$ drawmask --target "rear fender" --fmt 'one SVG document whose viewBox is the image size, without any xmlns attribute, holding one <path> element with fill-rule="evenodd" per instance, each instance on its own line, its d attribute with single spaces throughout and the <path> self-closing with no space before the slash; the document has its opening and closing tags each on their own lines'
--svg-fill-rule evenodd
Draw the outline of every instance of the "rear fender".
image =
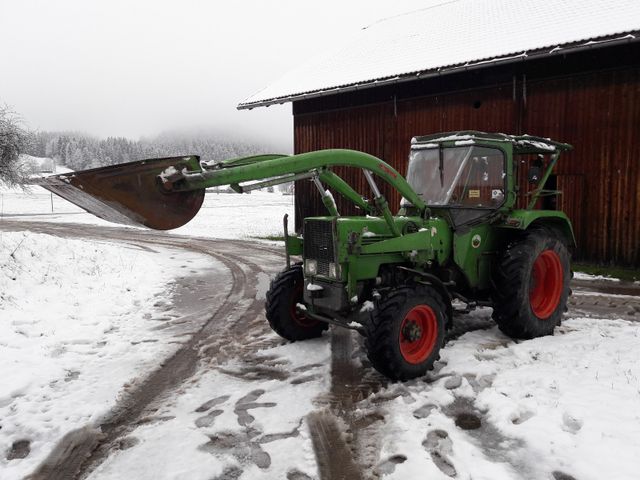
<svg viewBox="0 0 640 480">
<path fill-rule="evenodd" d="M 571 222 L 564 212 L 549 210 L 514 210 L 499 227 L 510 230 L 518 230 L 522 231 L 537 227 L 545 227 L 554 231 L 565 241 L 566 245 L 572 248 L 576 248 L 576 241 Z"/>
</svg>

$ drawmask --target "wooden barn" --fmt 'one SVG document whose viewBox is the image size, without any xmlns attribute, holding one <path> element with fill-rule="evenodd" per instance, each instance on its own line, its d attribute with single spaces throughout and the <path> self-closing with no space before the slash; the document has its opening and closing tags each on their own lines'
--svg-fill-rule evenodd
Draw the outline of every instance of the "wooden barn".
<svg viewBox="0 0 640 480">
<path fill-rule="evenodd" d="M 572 144 L 576 149 L 562 157 L 550 182 L 563 193 L 555 204 L 572 218 L 578 243 L 577 259 L 636 267 L 640 266 L 640 3 L 636 0 L 554 0 L 550 2 L 532 2 L 520 0 L 455 1 L 383 20 L 366 28 L 338 49 L 307 61 L 278 81 L 244 101 L 238 108 L 250 108 L 288 102 L 293 104 L 295 153 L 328 148 L 352 148 L 380 157 L 404 174 L 412 136 L 457 130 L 474 130 L 543 136 Z M 296 226 L 306 216 L 324 213 L 322 202 L 310 182 L 296 184 Z M 341 171 L 342 175 L 363 194 L 370 195 L 364 180 L 357 172 Z M 397 209 L 400 200 L 393 192 L 384 192 Z M 347 204 L 337 203 L 342 214 L 354 213 Z M 528 190 L 522 178 L 521 194 Z"/>
</svg>

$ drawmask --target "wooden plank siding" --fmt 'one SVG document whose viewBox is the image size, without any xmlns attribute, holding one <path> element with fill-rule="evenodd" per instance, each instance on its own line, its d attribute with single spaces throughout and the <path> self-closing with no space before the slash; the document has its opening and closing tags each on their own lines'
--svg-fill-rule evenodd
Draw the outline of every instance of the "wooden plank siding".
<svg viewBox="0 0 640 480">
<path fill-rule="evenodd" d="M 640 262 L 640 69 L 611 71 L 551 80 L 541 80 L 528 83 L 526 103 L 523 116 L 523 129 L 528 132 L 565 141 L 573 145 L 576 149 L 558 163 L 559 187 L 566 195 L 560 205 L 574 221 L 581 256 L 586 259 L 638 266 Z M 573 183 L 580 182 L 582 186 Z"/>
<path fill-rule="evenodd" d="M 343 148 L 359 150 L 381 158 L 390 158 L 389 151 L 385 151 L 385 122 L 389 116 L 388 105 L 375 105 L 346 110 L 332 111 L 305 116 L 294 116 L 295 152 L 299 153 L 327 148 Z M 301 219 L 312 215 L 325 214 L 326 210 L 314 185 L 309 181 L 296 182 L 295 207 L 296 230 L 301 228 Z M 365 180 L 359 169 L 347 168 L 336 168 L 336 172 L 361 194 L 366 194 L 369 190 Z M 358 214 L 353 204 L 336 195 L 335 201 L 341 215 Z M 383 194 L 393 203 L 392 209 L 397 208 L 398 202 L 394 192 L 385 184 L 380 185 Z M 390 160 L 392 166 L 400 168 L 403 165 L 396 165 Z"/>
<path fill-rule="evenodd" d="M 382 158 L 404 174 L 406 170 L 410 141 L 413 136 L 447 131 L 471 129 L 492 132 L 529 133 L 571 143 L 576 149 L 561 158 L 556 171 L 558 188 L 564 192 L 557 205 L 572 218 L 578 241 L 577 259 L 640 267 L 640 66 L 636 64 L 596 71 L 566 73 L 560 77 L 540 74 L 538 79 L 519 70 L 493 78 L 492 83 L 451 91 L 426 90 L 417 95 L 415 86 L 398 86 L 370 99 L 350 102 L 345 93 L 338 103 L 332 99 L 294 104 L 294 147 L 296 153 L 328 148 L 349 148 L 363 151 Z M 296 184 L 296 228 L 305 216 L 324 214 L 324 208 L 313 184 L 307 181 Z M 338 173 L 361 193 L 370 195 L 368 187 L 359 172 L 343 170 Z M 393 209 L 398 209 L 400 199 L 390 188 L 382 187 Z M 340 214 L 358 214 L 351 204 L 337 199 Z M 528 188 L 525 182 L 525 168 L 521 168 L 520 176 L 523 192 Z M 403 90 L 411 89 L 411 95 L 403 95 Z M 445 86 L 440 79 L 439 88 Z"/>
</svg>

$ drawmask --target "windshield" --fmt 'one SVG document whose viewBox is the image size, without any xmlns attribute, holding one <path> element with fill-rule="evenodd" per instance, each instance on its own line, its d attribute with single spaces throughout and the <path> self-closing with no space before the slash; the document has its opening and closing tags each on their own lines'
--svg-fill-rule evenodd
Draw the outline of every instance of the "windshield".
<svg viewBox="0 0 640 480">
<path fill-rule="evenodd" d="M 410 154 L 407 181 L 427 205 L 438 206 L 480 207 L 495 208 L 501 205 L 504 201 L 505 182 L 504 157 L 502 151 L 492 148 L 473 146 L 419 149 L 414 147 Z"/>
</svg>

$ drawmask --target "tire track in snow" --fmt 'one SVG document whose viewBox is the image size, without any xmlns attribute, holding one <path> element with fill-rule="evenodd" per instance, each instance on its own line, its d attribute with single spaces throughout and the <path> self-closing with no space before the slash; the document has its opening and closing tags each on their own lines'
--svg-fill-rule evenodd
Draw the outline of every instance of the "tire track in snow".
<svg viewBox="0 0 640 480">
<path fill-rule="evenodd" d="M 307 422 L 313 444 L 321 480 L 360 480 L 369 477 L 376 459 L 370 457 L 372 451 L 377 452 L 377 437 L 361 435 L 362 431 L 385 419 L 374 409 L 370 412 L 368 408 L 359 409 L 360 402 L 388 385 L 388 381 L 372 369 L 361 351 L 354 351 L 354 340 L 352 331 L 340 328 L 331 328 L 330 332 L 331 336 L 331 388 L 328 393 L 320 396 L 317 401 L 320 408 L 307 416 Z M 358 356 L 361 362 L 368 365 L 359 365 L 353 360 Z"/>
<path fill-rule="evenodd" d="M 230 273 L 230 289 L 218 312 L 211 314 L 202 328 L 169 359 L 126 397 L 100 426 L 101 430 L 84 427 L 66 435 L 49 458 L 31 478 L 36 479 L 71 479 L 86 478 L 111 452 L 113 447 L 134 428 L 156 402 L 172 392 L 195 372 L 200 360 L 208 361 L 213 368 L 227 360 L 260 349 L 264 340 L 250 338 L 259 324 L 264 325 L 262 300 L 256 298 L 255 278 L 265 273 L 261 266 L 282 256 L 281 250 L 263 245 L 231 240 L 218 240 L 154 233 L 141 230 L 71 224 L 17 221 L 3 219 L 0 223 L 0 230 L 26 230 L 66 237 L 78 237 L 129 244 L 151 252 L 155 246 L 185 249 L 214 257 L 226 266 Z M 357 479 L 367 477 L 378 459 L 364 452 L 363 442 L 375 443 L 375 438 L 368 440 L 368 428 L 384 420 L 384 416 L 370 408 L 376 401 L 360 403 L 366 397 L 382 389 L 380 401 L 396 395 L 397 391 L 385 393 L 387 382 L 365 365 L 357 365 L 353 360 L 354 341 L 349 331 L 333 329 L 331 333 L 332 353 L 331 391 L 317 399 L 319 409 L 306 416 L 322 480 L 342 478 Z M 613 285 L 574 280 L 573 285 L 577 289 L 579 302 L 571 306 L 569 317 L 596 311 L 599 315 L 615 312 L 619 317 L 621 308 L 631 319 L 640 320 L 640 305 L 637 301 L 638 286 Z M 469 330 L 469 326 L 461 324 L 456 336 Z M 199 304 L 206 299 L 194 298 Z"/>
<path fill-rule="evenodd" d="M 68 433 L 35 472 L 27 478 L 34 480 L 65 480 L 86 478 L 110 453 L 113 446 L 137 426 L 154 402 L 171 392 L 195 373 L 199 362 L 204 359 L 217 364 L 232 356 L 236 356 L 248 348 L 260 348 L 256 343 L 247 345 L 242 342 L 247 330 L 263 309 L 263 300 L 258 300 L 251 278 L 263 271 L 262 267 L 246 259 L 251 256 L 261 255 L 267 261 L 283 255 L 280 251 L 265 246 L 230 240 L 215 240 L 160 234 L 134 229 L 89 226 L 85 225 L 2 220 L 0 230 L 11 231 L 29 231 L 65 237 L 84 238 L 130 244 L 146 249 L 151 245 L 185 249 L 213 257 L 222 263 L 230 271 L 230 289 L 220 305 L 206 305 L 189 315 L 192 320 L 205 315 L 209 317 L 200 329 L 169 358 L 164 360 L 159 368 L 149 374 L 136 388 L 129 391 L 97 428 L 84 427 Z M 192 299 L 201 303 L 203 299 Z M 217 310 L 208 314 L 212 308 Z"/>
</svg>

